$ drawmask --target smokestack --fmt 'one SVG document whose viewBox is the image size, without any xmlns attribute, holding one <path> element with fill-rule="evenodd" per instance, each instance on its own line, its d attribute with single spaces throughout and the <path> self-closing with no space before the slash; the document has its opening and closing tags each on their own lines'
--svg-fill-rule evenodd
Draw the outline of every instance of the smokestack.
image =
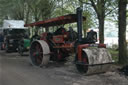
<svg viewBox="0 0 128 85">
<path fill-rule="evenodd" d="M 82 24 L 83 20 L 82 13 L 82 9 L 83 8 L 79 7 L 77 9 L 77 25 L 78 37 L 78 42 L 81 42 L 82 40 Z"/>
</svg>

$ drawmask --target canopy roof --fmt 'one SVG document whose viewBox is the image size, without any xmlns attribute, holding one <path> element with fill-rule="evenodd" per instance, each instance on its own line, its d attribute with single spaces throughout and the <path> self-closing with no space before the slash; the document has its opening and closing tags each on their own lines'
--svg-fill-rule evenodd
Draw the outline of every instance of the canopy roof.
<svg viewBox="0 0 128 85">
<path fill-rule="evenodd" d="M 53 18 L 46 20 L 33 23 L 29 24 L 25 24 L 24 26 L 26 27 L 31 26 L 31 27 L 35 26 L 39 26 L 46 27 L 55 26 L 67 24 L 77 22 L 77 15 L 75 14 L 71 14 L 67 15 L 61 16 L 54 18 Z M 85 17 L 83 17 L 83 20 L 85 20 Z"/>
<path fill-rule="evenodd" d="M 6 29 L 26 29 L 26 27 L 24 27 L 24 23 L 25 24 L 23 20 L 4 20 L 3 25 L 3 27 L 1 28 Z"/>
</svg>

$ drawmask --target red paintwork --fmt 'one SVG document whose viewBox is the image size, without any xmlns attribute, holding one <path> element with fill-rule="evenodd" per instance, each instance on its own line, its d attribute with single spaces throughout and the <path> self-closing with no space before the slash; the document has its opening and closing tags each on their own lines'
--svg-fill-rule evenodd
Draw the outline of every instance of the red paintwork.
<svg viewBox="0 0 128 85">
<path fill-rule="evenodd" d="M 54 43 L 64 43 L 64 35 L 56 35 L 58 36 L 53 36 L 53 39 Z"/>
<path fill-rule="evenodd" d="M 47 34 L 47 33 L 45 32 L 41 34 L 41 36 L 40 40 L 48 41 L 47 40 L 46 38 Z"/>
<path fill-rule="evenodd" d="M 96 47 L 96 46 L 92 46 L 89 44 L 81 44 L 83 45 L 79 45 L 77 49 L 78 49 L 78 61 L 81 61 L 82 63 L 82 49 L 85 48 L 92 47 Z M 97 44 L 98 49 L 99 48 L 106 48 L 106 45 L 104 44 Z"/>
<path fill-rule="evenodd" d="M 89 46 L 89 44 L 82 44 L 84 45 L 79 45 L 78 48 L 78 61 L 82 61 L 82 49 L 84 48 L 88 48 Z"/>
<path fill-rule="evenodd" d="M 52 37 L 51 41 L 49 41 L 45 38 L 47 38 L 47 33 L 45 32 L 46 33 L 42 33 L 40 40 L 43 40 L 47 42 L 47 43 L 52 42 L 56 45 L 52 48 L 56 48 L 54 49 L 57 50 L 57 53 L 55 50 L 55 53 L 50 53 L 53 55 L 58 56 L 58 59 L 61 59 L 62 57 L 69 56 L 68 54 L 70 53 L 70 50 L 71 52 L 74 46 L 74 42 L 76 41 L 70 42 L 68 42 L 69 33 L 64 31 L 63 30 L 61 35 L 53 35 L 53 39 Z M 56 26 L 72 23 L 77 22 L 77 14 L 68 14 L 70 15 L 58 16 L 60 17 L 53 18 L 46 20 L 33 23 L 29 24 L 25 24 L 24 26 L 26 27 L 31 26 L 29 27 L 38 26 L 40 27 L 41 26 L 46 28 L 46 29 L 51 26 Z M 85 20 L 85 17 L 83 17 L 83 20 Z M 58 53 L 58 49 L 59 49 L 59 52 L 61 53 Z"/>
<path fill-rule="evenodd" d="M 56 44 L 60 44 L 55 46 L 53 47 L 55 48 L 73 48 L 74 44 L 74 42 L 70 43 L 72 42 L 68 43 L 65 43 L 65 38 L 66 40 L 68 36 L 68 32 L 63 35 L 59 35 L 53 36 L 53 37 L 52 41 Z M 46 36 L 47 38 L 47 33 L 45 32 L 46 33 L 42 33 L 41 36 L 40 40 L 43 40 L 47 42 Z M 60 45 L 61 44 L 63 45 Z"/>
<path fill-rule="evenodd" d="M 66 49 L 73 48 L 74 47 L 73 43 L 65 43 L 65 44 L 57 46 L 54 46 L 54 48 L 68 48 Z"/>
<path fill-rule="evenodd" d="M 99 44 L 99 48 L 102 47 L 106 48 L 106 45 L 104 44 Z"/>
<path fill-rule="evenodd" d="M 33 23 L 29 24 L 25 24 L 24 26 L 26 27 L 31 26 L 31 27 L 35 26 L 39 26 L 46 27 L 53 26 L 64 25 L 65 24 L 77 22 L 77 15 L 75 14 L 70 14 L 68 15 L 61 16 L 54 18 L 53 18 L 46 20 Z M 87 18 L 83 17 L 83 21 L 84 20 Z"/>
</svg>

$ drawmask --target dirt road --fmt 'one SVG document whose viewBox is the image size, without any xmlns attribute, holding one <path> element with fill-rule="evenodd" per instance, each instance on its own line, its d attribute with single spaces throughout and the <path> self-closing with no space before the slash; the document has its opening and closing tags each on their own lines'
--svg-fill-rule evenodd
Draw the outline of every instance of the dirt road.
<svg viewBox="0 0 128 85">
<path fill-rule="evenodd" d="M 89 76 L 86 76 L 79 74 L 75 68 L 76 67 L 71 64 L 73 63 L 70 63 L 63 65 L 58 64 L 54 63 L 54 66 L 51 62 L 48 66 L 49 67 L 44 67 L 40 68 L 34 67 L 30 64 L 28 56 L 19 56 L 19 54 L 15 53 L 8 53 L 8 54 L 3 51 L 0 51 L 0 85 L 128 85 L 128 79 L 124 76 L 117 73 L 119 72 L 109 72 L 102 74 L 93 75 Z"/>
</svg>

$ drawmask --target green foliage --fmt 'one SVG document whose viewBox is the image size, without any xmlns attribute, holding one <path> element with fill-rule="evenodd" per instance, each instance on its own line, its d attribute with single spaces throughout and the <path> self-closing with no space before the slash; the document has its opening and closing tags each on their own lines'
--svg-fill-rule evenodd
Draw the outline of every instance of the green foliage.
<svg viewBox="0 0 128 85">
<path fill-rule="evenodd" d="M 5 19 L 14 19 L 23 20 L 27 23 L 33 21 L 37 21 L 46 19 L 52 15 L 51 13 L 53 12 L 55 4 L 54 0 L 0 0 L 0 7 L 1 13 L 0 17 L 2 20 Z"/>
<path fill-rule="evenodd" d="M 86 18 L 86 20 L 87 21 L 83 22 L 83 29 L 85 33 L 85 29 L 86 30 L 94 25 L 93 22 L 91 10 L 87 10 L 88 8 L 89 7 L 85 8 L 82 6 L 86 6 L 79 0 L 57 0 L 57 5 L 54 13 L 54 17 L 57 16 L 61 16 L 62 15 L 76 13 L 76 11 L 77 7 L 81 7 L 79 6 L 83 7 L 83 16 L 87 17 Z M 76 25 L 74 24 L 69 25 L 72 26 L 74 28 L 76 28 Z M 66 26 L 67 28 L 67 25 Z"/>
<path fill-rule="evenodd" d="M 0 8 L 1 12 L 0 19 L 3 19 L 0 21 L 3 21 L 5 19 L 18 19 L 23 20 L 27 23 L 29 23 L 35 21 L 43 20 L 47 19 L 51 17 L 61 16 L 62 15 L 74 13 L 76 12 L 76 8 L 82 5 L 79 0 L 0 0 Z M 88 17 L 85 26 L 84 24 L 84 28 L 86 28 L 90 27 L 91 23 L 89 22 L 93 21 L 91 19 L 91 14 L 90 16 L 89 11 L 84 11 L 83 15 Z"/>
<path fill-rule="evenodd" d="M 118 62 L 118 50 L 113 49 L 109 48 L 108 50 L 110 53 L 113 59 L 114 60 L 116 61 L 114 62 Z"/>
<path fill-rule="evenodd" d="M 31 12 L 34 16 L 34 20 L 37 21 L 41 20 L 46 19 L 51 16 L 52 11 L 54 10 L 54 2 L 51 0 L 29 0 L 31 1 L 27 3 L 30 8 Z"/>
<path fill-rule="evenodd" d="M 92 14 L 88 11 L 84 11 L 83 14 L 84 17 L 85 15 L 86 19 L 86 20 L 83 24 L 84 29 L 86 29 L 91 28 L 94 24 L 93 25 Z"/>
</svg>

